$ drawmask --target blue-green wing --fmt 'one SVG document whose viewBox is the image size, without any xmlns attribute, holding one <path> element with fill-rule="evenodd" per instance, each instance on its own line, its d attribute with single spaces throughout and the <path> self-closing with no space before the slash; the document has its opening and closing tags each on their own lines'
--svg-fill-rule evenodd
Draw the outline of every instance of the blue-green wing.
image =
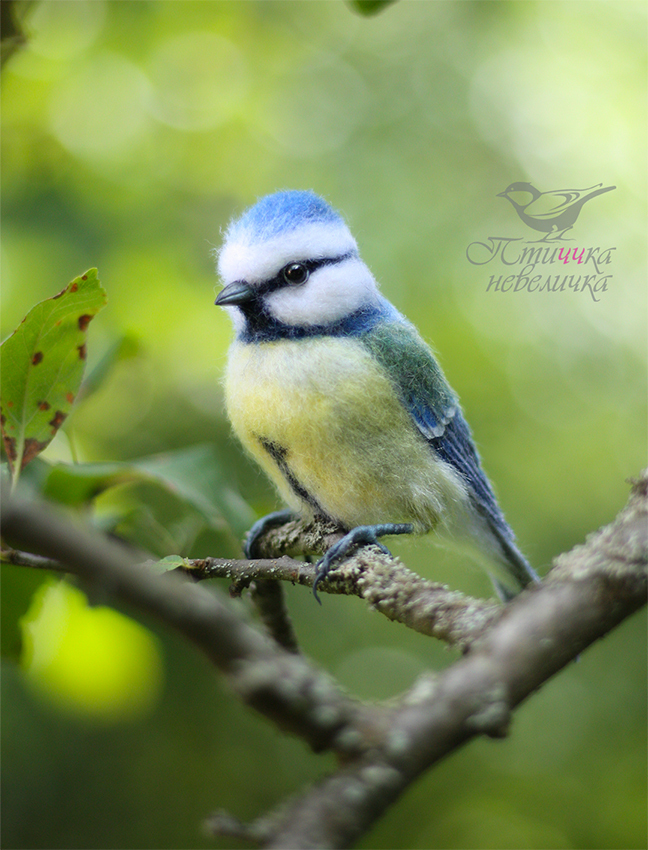
<svg viewBox="0 0 648 850">
<path fill-rule="evenodd" d="M 458 399 L 446 380 L 430 349 L 421 338 L 415 328 L 403 319 L 381 322 L 359 338 L 381 364 L 393 382 L 421 432 L 430 441 L 442 437 L 459 408 Z"/>
<path fill-rule="evenodd" d="M 457 397 L 449 385 L 430 349 L 420 337 L 415 328 L 404 320 L 381 323 L 360 338 L 386 370 L 397 389 L 415 424 L 439 457 L 453 466 L 465 481 L 472 499 L 479 512 L 485 515 L 497 535 L 512 543 L 513 535 L 503 516 L 490 485 L 480 465 L 479 457 L 468 426 L 461 411 Z"/>
</svg>

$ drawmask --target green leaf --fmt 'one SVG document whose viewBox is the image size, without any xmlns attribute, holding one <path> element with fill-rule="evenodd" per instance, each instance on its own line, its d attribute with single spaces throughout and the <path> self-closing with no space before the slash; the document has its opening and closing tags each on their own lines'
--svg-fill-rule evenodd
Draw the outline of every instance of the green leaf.
<svg viewBox="0 0 648 850">
<path fill-rule="evenodd" d="M 369 16 L 377 14 L 385 7 L 392 4 L 396 0 L 348 0 L 350 6 L 356 11 L 365 16 Z"/>
<path fill-rule="evenodd" d="M 170 555 L 158 561 L 146 561 L 145 566 L 155 572 L 164 573 L 182 567 L 189 569 L 189 564 L 188 560 L 178 555 Z"/>
<path fill-rule="evenodd" d="M 110 487 L 127 482 L 141 480 L 141 474 L 128 463 L 118 462 L 105 463 L 69 464 L 60 462 L 52 466 L 43 487 L 43 495 L 50 499 L 66 505 L 76 506 L 88 503 L 102 492 Z"/>
<path fill-rule="evenodd" d="M 225 522 L 240 538 L 254 520 L 254 514 L 246 502 L 225 480 L 215 448 L 210 444 L 200 444 L 188 448 L 143 458 L 130 462 L 75 464 L 60 463 L 53 466 L 44 484 L 43 491 L 45 496 L 65 504 L 78 505 L 86 503 L 108 488 L 123 483 L 141 481 L 154 481 L 197 510 L 211 528 L 222 528 Z"/>
<path fill-rule="evenodd" d="M 188 448 L 141 459 L 135 462 L 136 468 L 165 483 L 172 492 L 189 502 L 200 512 L 212 527 L 218 527 L 224 519 L 237 535 L 242 535 L 254 520 L 254 514 L 241 496 L 226 483 L 215 448 L 210 444 L 200 444 Z"/>
<path fill-rule="evenodd" d="M 22 468 L 48 445 L 70 412 L 81 383 L 85 364 L 87 328 L 90 321 L 106 303 L 106 294 L 97 278 L 97 269 L 91 269 L 76 278 L 59 294 L 34 306 L 17 329 L 1 346 L 3 363 L 0 396 L 2 432 L 5 447 L 15 483 Z"/>
</svg>

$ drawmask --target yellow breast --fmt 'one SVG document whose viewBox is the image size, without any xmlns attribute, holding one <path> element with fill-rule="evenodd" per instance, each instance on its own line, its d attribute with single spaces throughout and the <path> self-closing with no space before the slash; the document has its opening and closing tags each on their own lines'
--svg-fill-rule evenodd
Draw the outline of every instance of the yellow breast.
<svg viewBox="0 0 648 850">
<path fill-rule="evenodd" d="M 275 482 L 287 503 L 301 511 L 320 512 L 348 527 L 364 524 L 411 521 L 424 531 L 434 526 L 445 505 L 464 496 L 460 483 L 434 457 L 430 447 L 414 426 L 383 369 L 355 339 L 317 337 L 290 341 L 285 340 L 247 345 L 235 341 L 230 350 L 226 379 L 226 398 L 229 417 L 240 440 Z"/>
</svg>

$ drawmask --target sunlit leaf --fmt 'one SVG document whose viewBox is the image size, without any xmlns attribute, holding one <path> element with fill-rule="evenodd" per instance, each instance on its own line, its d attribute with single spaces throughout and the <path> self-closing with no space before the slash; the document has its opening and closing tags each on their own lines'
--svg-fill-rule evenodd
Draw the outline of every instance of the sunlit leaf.
<svg viewBox="0 0 648 850">
<path fill-rule="evenodd" d="M 74 279 L 60 294 L 34 305 L 17 330 L 2 344 L 2 378 L 0 390 L 2 433 L 7 456 L 15 479 L 22 468 L 48 445 L 69 414 L 81 384 L 86 358 L 86 341 L 88 324 L 106 303 L 106 294 L 98 280 L 96 268 Z"/>
<path fill-rule="evenodd" d="M 162 688 L 163 670 L 159 647 L 154 635 L 137 622 L 108 607 L 90 606 L 83 592 L 64 581 L 50 580 L 37 591 L 27 612 L 21 622 L 23 637 L 21 664 L 27 679 L 43 696 L 64 711 L 102 722 L 117 722 L 136 718 L 151 711 Z"/>
</svg>

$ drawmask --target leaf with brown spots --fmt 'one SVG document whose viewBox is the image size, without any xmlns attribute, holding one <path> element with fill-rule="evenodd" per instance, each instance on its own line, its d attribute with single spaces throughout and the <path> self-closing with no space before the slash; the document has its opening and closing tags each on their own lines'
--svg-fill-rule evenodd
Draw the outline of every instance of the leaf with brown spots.
<svg viewBox="0 0 648 850">
<path fill-rule="evenodd" d="M 87 329 L 91 320 L 106 303 L 106 294 L 97 278 L 97 269 L 92 269 L 73 281 L 60 293 L 35 305 L 17 329 L 2 345 L 2 372 L 0 390 L 0 402 L 3 419 L 2 434 L 14 480 L 23 467 L 46 447 L 68 416 L 82 380 L 85 363 Z"/>
<path fill-rule="evenodd" d="M 78 323 L 79 329 L 83 331 L 87 330 L 88 325 L 91 320 L 94 316 L 87 314 L 82 314 L 78 319 Z"/>
</svg>

